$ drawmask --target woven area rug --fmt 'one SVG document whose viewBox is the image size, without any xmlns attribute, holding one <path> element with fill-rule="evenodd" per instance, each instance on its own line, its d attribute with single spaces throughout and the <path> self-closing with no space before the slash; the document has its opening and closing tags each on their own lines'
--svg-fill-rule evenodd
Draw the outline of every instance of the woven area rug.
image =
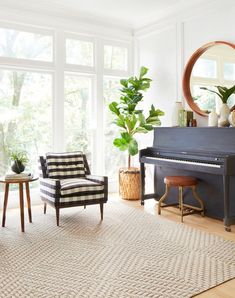
<svg viewBox="0 0 235 298">
<path fill-rule="evenodd" d="M 61 227 L 56 227 L 55 213 L 54 209 L 48 207 L 48 214 L 43 216 L 43 208 L 33 207 L 33 224 L 26 223 L 26 233 L 20 233 L 19 210 L 7 212 L 6 228 L 0 228 L 0 297 L 46 297 L 79 297 L 83 298 L 108 297 L 113 298 L 142 297 L 158 297 L 175 298 L 190 297 L 235 277 L 235 243 L 226 241 L 219 237 L 167 220 L 162 217 L 150 215 L 134 208 L 129 207 L 117 201 L 107 203 L 104 210 L 104 222 L 100 222 L 99 205 L 86 208 L 73 208 L 61 210 Z"/>
</svg>

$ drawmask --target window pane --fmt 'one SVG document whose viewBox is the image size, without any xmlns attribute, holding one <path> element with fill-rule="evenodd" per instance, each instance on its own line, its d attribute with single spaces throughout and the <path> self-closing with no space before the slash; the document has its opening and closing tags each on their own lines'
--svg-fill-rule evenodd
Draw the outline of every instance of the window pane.
<svg viewBox="0 0 235 298">
<path fill-rule="evenodd" d="M 9 29 L 0 28 L 0 56 L 5 57 L 26 59 L 35 60 L 46 61 L 51 62 L 53 59 L 53 40 L 52 36 L 42 35 L 42 34 L 26 32 Z"/>
<path fill-rule="evenodd" d="M 119 92 L 120 86 L 119 79 L 109 78 L 105 77 L 104 80 L 104 111 L 105 121 L 104 125 L 105 131 L 105 173 L 112 178 L 118 178 L 118 169 L 121 167 L 126 166 L 126 153 L 121 151 L 113 145 L 113 141 L 118 135 L 119 130 L 116 125 L 112 124 L 114 117 L 107 106 L 113 101 L 116 101 L 120 96 L 120 90 Z"/>
<path fill-rule="evenodd" d="M 26 72 L 18 71 L 0 70 L 0 157 L 0 175 L 4 175 L 10 168 L 9 150 L 23 150 L 27 152 L 29 158 L 29 162 L 27 166 L 27 171 L 38 173 L 38 156 L 52 150 L 52 77 L 50 74 Z"/>
<path fill-rule="evenodd" d="M 193 68 L 193 73 L 192 71 L 193 76 L 209 78 L 216 78 L 217 76 L 217 64 L 215 60 L 200 58 L 199 58 L 195 64 Z"/>
<path fill-rule="evenodd" d="M 66 39 L 66 63 L 93 67 L 94 65 L 94 60 L 93 56 L 94 46 L 92 42 L 84 41 L 73 39 Z"/>
<path fill-rule="evenodd" d="M 91 101 L 92 79 L 88 77 L 79 76 L 75 75 L 66 75 L 65 79 L 65 137 L 66 151 L 82 151 L 87 154 L 89 159 L 90 159 L 92 144 L 90 125 L 91 113 L 92 112 L 91 107 L 92 102 Z"/>
<path fill-rule="evenodd" d="M 109 45 L 105 45 L 104 48 L 104 67 L 105 69 L 118 70 L 122 70 L 127 71 L 128 67 L 128 62 L 127 64 L 128 56 L 128 52 L 127 48 L 114 46 Z"/>
<path fill-rule="evenodd" d="M 224 79 L 227 80 L 235 80 L 235 63 L 224 63 Z"/>
</svg>

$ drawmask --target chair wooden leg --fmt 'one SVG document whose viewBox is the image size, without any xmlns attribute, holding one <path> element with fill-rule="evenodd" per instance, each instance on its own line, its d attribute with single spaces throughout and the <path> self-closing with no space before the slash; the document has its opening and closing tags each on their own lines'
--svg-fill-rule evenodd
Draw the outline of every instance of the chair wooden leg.
<svg viewBox="0 0 235 298">
<path fill-rule="evenodd" d="M 44 214 L 46 214 L 47 207 L 47 203 L 44 203 Z"/>
<path fill-rule="evenodd" d="M 181 216 L 181 222 L 183 222 L 183 210 L 184 212 L 183 208 L 184 210 L 183 205 L 183 187 L 181 186 L 179 186 L 179 205 Z"/>
<path fill-rule="evenodd" d="M 103 220 L 103 203 L 100 203 L 100 208 L 101 220 Z"/>
<path fill-rule="evenodd" d="M 166 198 L 167 198 L 169 191 L 169 187 L 166 183 L 166 188 L 165 192 L 161 198 L 159 199 L 158 204 L 158 213 L 160 216 L 161 212 L 161 205 Z"/>
<path fill-rule="evenodd" d="M 86 205 L 84 205 L 84 209 L 86 209 Z"/>
<path fill-rule="evenodd" d="M 60 210 L 57 206 L 56 209 L 56 218 L 57 226 L 59 226 L 59 220 Z"/>
</svg>

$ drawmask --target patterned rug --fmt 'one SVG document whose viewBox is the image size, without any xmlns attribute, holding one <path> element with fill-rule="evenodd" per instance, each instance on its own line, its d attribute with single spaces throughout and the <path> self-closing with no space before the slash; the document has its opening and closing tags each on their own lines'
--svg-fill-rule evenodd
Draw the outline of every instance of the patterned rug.
<svg viewBox="0 0 235 298">
<path fill-rule="evenodd" d="M 73 208 L 61 210 L 61 227 L 56 227 L 55 213 L 54 209 L 48 207 L 48 214 L 43 216 L 43 208 L 33 207 L 33 224 L 26 223 L 26 233 L 20 233 L 19 210 L 7 212 L 6 228 L 0 228 L 0 297 L 43 297 L 47 298 L 62 297 L 100 298 L 155 297 L 177 298 L 190 297 L 235 277 L 235 243 L 226 241 L 219 237 L 165 219 L 161 217 L 150 215 L 116 201 L 105 204 L 104 215 L 104 222 L 100 222 L 99 206 L 88 206 L 86 210 L 82 208 Z"/>
</svg>

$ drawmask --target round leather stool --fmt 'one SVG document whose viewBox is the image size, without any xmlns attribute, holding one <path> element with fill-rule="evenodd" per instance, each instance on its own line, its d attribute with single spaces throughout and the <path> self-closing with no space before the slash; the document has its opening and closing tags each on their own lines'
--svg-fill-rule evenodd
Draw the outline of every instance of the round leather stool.
<svg viewBox="0 0 235 298">
<path fill-rule="evenodd" d="M 164 182 L 166 185 L 166 189 L 164 194 L 160 199 L 158 203 L 158 213 L 160 216 L 161 212 L 161 208 L 166 207 L 178 205 L 180 210 L 181 218 L 181 222 L 183 222 L 183 216 L 195 213 L 201 213 L 202 216 L 204 216 L 204 204 L 202 200 L 198 195 L 196 191 L 196 186 L 198 185 L 198 181 L 195 177 L 185 176 L 167 176 L 164 178 Z M 192 190 L 194 197 L 198 202 L 200 206 L 201 207 L 192 206 L 194 205 L 184 204 L 183 197 L 183 188 L 185 187 L 190 187 Z M 170 187 L 178 187 L 179 193 L 178 203 L 174 204 L 166 204 L 162 206 L 162 204 L 167 197 L 169 192 Z"/>
</svg>

